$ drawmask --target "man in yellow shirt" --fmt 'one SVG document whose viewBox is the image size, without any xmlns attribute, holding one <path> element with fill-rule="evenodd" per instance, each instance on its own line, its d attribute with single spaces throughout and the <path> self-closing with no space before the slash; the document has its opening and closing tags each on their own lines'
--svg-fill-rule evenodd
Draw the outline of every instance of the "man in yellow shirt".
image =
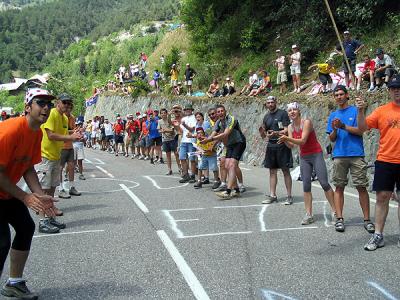
<svg viewBox="0 0 400 300">
<path fill-rule="evenodd" d="M 318 68 L 319 74 L 319 78 L 323 86 L 323 93 L 325 94 L 331 91 L 332 79 L 330 75 L 330 73 L 336 74 L 337 75 L 342 78 L 344 78 L 342 76 L 338 75 L 337 71 L 334 66 L 334 61 L 331 59 L 327 59 L 326 63 L 316 64 L 311 65 L 308 69 L 309 70 L 316 68 Z"/>
<path fill-rule="evenodd" d="M 43 134 L 41 149 L 42 162 L 36 166 L 42 188 L 45 193 L 53 197 L 56 188 L 60 183 L 60 165 L 61 151 L 65 142 L 81 140 L 84 137 L 79 133 L 75 132 L 68 136 L 68 119 L 65 113 L 70 106 L 72 106 L 72 98 L 66 94 L 61 94 L 58 98 L 56 107 L 52 109 L 46 123 L 41 126 Z M 54 218 L 49 218 L 42 214 L 39 223 L 39 232 L 46 233 L 58 233 L 60 229 L 65 229 L 65 224 L 59 222 Z M 61 210 L 56 210 L 56 215 L 60 216 L 63 214 Z"/>
<path fill-rule="evenodd" d="M 172 64 L 171 71 L 170 69 L 171 81 L 171 87 L 173 87 L 173 88 L 177 86 L 178 82 L 179 74 L 179 70 L 177 68 L 176 64 Z"/>
</svg>

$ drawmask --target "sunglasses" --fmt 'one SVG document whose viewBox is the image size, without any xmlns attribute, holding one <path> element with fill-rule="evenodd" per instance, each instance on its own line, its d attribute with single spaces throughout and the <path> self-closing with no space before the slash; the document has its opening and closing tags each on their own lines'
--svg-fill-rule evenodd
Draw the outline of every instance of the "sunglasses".
<svg viewBox="0 0 400 300">
<path fill-rule="evenodd" d="M 48 106 L 50 109 L 54 107 L 54 103 L 50 101 L 43 99 L 41 100 L 37 100 L 34 102 L 42 108 L 45 108 L 43 107 Z"/>
</svg>

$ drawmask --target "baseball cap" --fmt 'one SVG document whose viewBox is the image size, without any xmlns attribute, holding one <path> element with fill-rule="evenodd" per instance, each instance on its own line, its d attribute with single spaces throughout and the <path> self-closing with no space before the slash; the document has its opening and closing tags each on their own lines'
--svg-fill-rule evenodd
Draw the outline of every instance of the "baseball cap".
<svg viewBox="0 0 400 300">
<path fill-rule="evenodd" d="M 345 34 L 350 34 L 349 30 L 345 30 L 344 33 Z"/>
<path fill-rule="evenodd" d="M 268 96 L 266 100 L 271 100 L 275 101 L 278 99 L 274 96 Z"/>
<path fill-rule="evenodd" d="M 227 76 L 226 81 L 229 81 L 230 79 L 230 77 L 228 77 Z"/>
<path fill-rule="evenodd" d="M 133 114 L 129 114 L 128 113 L 127 118 L 133 118 Z"/>
<path fill-rule="evenodd" d="M 282 51 L 279 49 L 276 50 L 277 54 L 278 53 Z"/>
<path fill-rule="evenodd" d="M 384 54 L 384 52 L 383 48 L 377 48 L 376 51 L 376 55 L 380 55 Z"/>
<path fill-rule="evenodd" d="M 72 97 L 68 94 L 67 93 L 63 93 L 59 95 L 58 98 L 59 100 L 64 101 L 68 101 L 72 102 L 73 101 Z"/>
<path fill-rule="evenodd" d="M 300 106 L 298 102 L 291 102 L 293 103 L 289 103 L 287 106 L 287 110 L 291 109 L 295 109 L 299 110 L 300 108 Z"/>
<path fill-rule="evenodd" d="M 387 87 L 390 88 L 400 88 L 400 75 L 396 75 L 392 77 L 387 84 Z"/>
<path fill-rule="evenodd" d="M 188 64 L 187 62 L 186 66 L 190 66 L 189 62 Z"/>
<path fill-rule="evenodd" d="M 140 112 L 136 112 L 136 116 L 140 116 L 142 114 Z"/>
<path fill-rule="evenodd" d="M 148 114 L 143 114 L 142 116 L 143 118 L 148 116 L 146 115 Z"/>
<path fill-rule="evenodd" d="M 48 100 L 52 100 L 56 98 L 56 97 L 50 94 L 49 91 L 48 91 L 44 89 L 35 88 L 33 89 L 28 89 L 26 93 L 25 100 L 25 104 L 29 105 L 35 97 L 47 98 Z"/>
<path fill-rule="evenodd" d="M 197 131 L 201 131 L 204 132 L 204 128 L 200 127 L 197 127 L 196 129 L 196 133 Z"/>
<path fill-rule="evenodd" d="M 192 110 L 193 111 L 194 110 L 192 105 L 190 104 L 189 104 L 185 106 L 184 110 Z"/>
<path fill-rule="evenodd" d="M 292 47 L 292 49 L 298 48 L 299 47 L 295 44 L 293 44 Z"/>
</svg>

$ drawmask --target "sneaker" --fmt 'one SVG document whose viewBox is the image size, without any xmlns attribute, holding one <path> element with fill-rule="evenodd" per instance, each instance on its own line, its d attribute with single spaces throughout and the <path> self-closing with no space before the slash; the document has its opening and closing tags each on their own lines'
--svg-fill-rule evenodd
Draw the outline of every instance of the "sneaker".
<svg viewBox="0 0 400 300">
<path fill-rule="evenodd" d="M 150 164 L 154 164 L 154 159 L 152 158 L 150 158 Z"/>
<path fill-rule="evenodd" d="M 85 176 L 82 174 L 80 174 L 79 177 L 80 180 L 86 180 Z"/>
<path fill-rule="evenodd" d="M 293 203 L 293 198 L 290 196 L 288 196 L 283 204 L 286 205 L 292 205 Z"/>
<path fill-rule="evenodd" d="M 169 176 L 173 174 L 172 170 L 169 170 L 165 175 Z"/>
<path fill-rule="evenodd" d="M 220 191 L 222 192 L 217 192 L 216 195 L 223 200 L 227 200 L 232 199 L 233 196 L 231 191 L 231 193 L 229 193 L 226 191 Z"/>
<path fill-rule="evenodd" d="M 159 160 L 159 158 L 157 156 L 154 160 L 154 162 L 158 162 Z"/>
<path fill-rule="evenodd" d="M 188 174 L 184 175 L 179 181 L 179 183 L 185 183 L 189 182 L 191 178 L 190 177 Z"/>
<path fill-rule="evenodd" d="M 80 196 L 81 194 L 81 193 L 77 191 L 75 187 L 71 187 L 69 191 L 69 195 L 74 196 Z"/>
<path fill-rule="evenodd" d="M 239 189 L 240 193 L 244 193 L 246 191 L 246 187 L 244 185 L 240 185 L 242 186 L 239 186 Z"/>
<path fill-rule="evenodd" d="M 202 188 L 202 182 L 201 181 L 198 181 L 194 184 L 194 188 L 197 189 Z"/>
<path fill-rule="evenodd" d="M 375 88 L 374 86 L 370 86 L 370 89 L 369 87 L 368 92 L 372 92 Z"/>
<path fill-rule="evenodd" d="M 37 294 L 30 291 L 26 285 L 26 281 L 21 281 L 14 283 L 7 281 L 3 287 L 1 291 L 1 293 L 3 296 L 21 299 L 25 299 L 34 300 L 38 299 L 38 295 Z"/>
<path fill-rule="evenodd" d="M 60 229 L 51 224 L 49 219 L 39 220 L 39 232 L 41 233 L 45 233 L 50 234 L 59 233 Z"/>
<path fill-rule="evenodd" d="M 162 157 L 161 159 L 160 157 L 159 162 L 160 164 L 164 164 L 165 163 Z"/>
<path fill-rule="evenodd" d="M 201 180 L 202 184 L 210 184 L 209 178 L 205 177 L 206 178 L 202 179 L 202 182 Z"/>
<path fill-rule="evenodd" d="M 223 184 L 222 182 L 217 188 L 213 189 L 214 192 L 219 192 L 226 191 L 227 187 L 226 183 Z"/>
<path fill-rule="evenodd" d="M 215 181 L 213 185 L 212 186 L 213 191 L 214 190 L 218 188 L 221 184 L 221 182 L 219 181 Z"/>
<path fill-rule="evenodd" d="M 135 155 L 133 155 L 132 154 L 131 159 L 134 159 L 135 157 Z"/>
<path fill-rule="evenodd" d="M 313 216 L 311 215 L 306 214 L 302 220 L 301 225 L 308 225 L 314 222 Z"/>
<path fill-rule="evenodd" d="M 369 251 L 373 251 L 377 249 L 378 248 L 384 247 L 384 242 L 383 235 L 381 234 L 374 234 L 370 239 L 366 245 L 364 247 L 365 250 Z"/>
<path fill-rule="evenodd" d="M 117 153 L 116 151 L 115 156 L 118 156 L 118 152 Z"/>
<path fill-rule="evenodd" d="M 272 196 L 270 195 L 266 197 L 268 198 L 263 201 L 262 200 L 262 204 L 270 204 L 274 202 L 277 202 L 277 196 Z"/>
<path fill-rule="evenodd" d="M 146 156 L 145 155 L 144 160 L 149 160 L 149 158 L 150 157 Z"/>
<path fill-rule="evenodd" d="M 336 224 L 335 223 L 337 219 L 337 217 L 336 212 L 331 212 L 331 220 L 332 224 Z"/>
<path fill-rule="evenodd" d="M 231 192 L 231 196 L 233 197 L 237 197 L 237 198 L 241 197 L 241 193 L 240 192 L 236 192 L 236 190 L 232 190 Z"/>
<path fill-rule="evenodd" d="M 368 232 L 372 234 L 375 233 L 375 227 L 373 223 L 369 220 L 365 220 L 364 223 L 364 227 Z"/>
<path fill-rule="evenodd" d="M 191 175 L 189 181 L 189 183 L 195 183 L 196 182 L 195 175 Z"/>
<path fill-rule="evenodd" d="M 345 231 L 345 227 L 343 218 L 340 218 L 336 220 L 335 225 L 335 230 L 338 232 L 343 232 Z"/>
<path fill-rule="evenodd" d="M 126 154 L 123 156 L 127 157 L 130 155 Z"/>
<path fill-rule="evenodd" d="M 72 197 L 63 189 L 59 191 L 58 196 L 58 197 L 64 199 L 68 199 Z"/>
<path fill-rule="evenodd" d="M 369 90 L 370 92 L 374 92 L 378 91 L 378 87 L 376 85 L 374 88 Z"/>
<path fill-rule="evenodd" d="M 63 223 L 59 222 L 54 218 L 49 218 L 49 223 L 54 226 L 60 229 L 65 229 L 66 227 L 67 226 Z"/>
</svg>

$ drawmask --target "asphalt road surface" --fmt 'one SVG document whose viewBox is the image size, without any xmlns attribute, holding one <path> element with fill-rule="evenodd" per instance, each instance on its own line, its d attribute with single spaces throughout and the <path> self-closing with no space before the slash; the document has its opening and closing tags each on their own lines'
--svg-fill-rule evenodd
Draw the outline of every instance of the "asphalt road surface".
<svg viewBox="0 0 400 300">
<path fill-rule="evenodd" d="M 82 196 L 60 201 L 58 205 L 66 214 L 59 219 L 68 224 L 61 234 L 51 235 L 35 234 L 25 275 L 31 288 L 41 294 L 39 299 L 254 299 L 400 299 L 400 248 L 396 247 L 400 227 L 397 220 L 397 205 L 392 201 L 385 233 L 386 246 L 371 253 L 362 249 L 369 237 L 362 225 L 362 214 L 354 190 L 348 189 L 345 201 L 345 220 L 347 224 L 345 233 L 337 233 L 332 226 L 329 207 L 318 184 L 313 187 L 315 223 L 307 226 L 300 225 L 304 212 L 301 183 L 294 182 L 294 205 L 282 206 L 285 194 L 282 177 L 279 178 L 278 196 L 281 201 L 270 205 L 261 204 L 267 189 L 267 169 L 242 165 L 247 191 L 239 198 L 227 201 L 218 200 L 208 185 L 197 191 L 192 185 L 178 183 L 179 175 L 165 176 L 166 166 L 113 155 L 99 151 L 87 150 L 85 166 L 87 181 L 76 181 L 77 189 L 83 192 Z M 371 212 L 375 208 L 372 199 Z"/>
</svg>

